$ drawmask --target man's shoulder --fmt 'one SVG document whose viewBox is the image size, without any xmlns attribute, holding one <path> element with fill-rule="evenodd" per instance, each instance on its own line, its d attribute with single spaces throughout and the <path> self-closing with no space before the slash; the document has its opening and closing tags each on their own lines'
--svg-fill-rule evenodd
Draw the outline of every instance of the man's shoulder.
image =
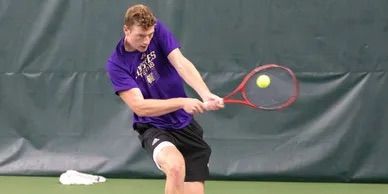
<svg viewBox="0 0 388 194">
<path fill-rule="evenodd" d="M 120 39 L 120 40 L 117 44 L 115 48 L 108 59 L 108 63 L 110 63 L 118 65 L 122 63 L 123 61 L 124 53 L 122 48 L 120 47 L 123 47 L 122 43 L 123 39 Z"/>
<path fill-rule="evenodd" d="M 163 31 L 168 29 L 164 22 L 159 19 L 157 19 L 155 27 L 155 31 L 158 32 Z"/>
</svg>

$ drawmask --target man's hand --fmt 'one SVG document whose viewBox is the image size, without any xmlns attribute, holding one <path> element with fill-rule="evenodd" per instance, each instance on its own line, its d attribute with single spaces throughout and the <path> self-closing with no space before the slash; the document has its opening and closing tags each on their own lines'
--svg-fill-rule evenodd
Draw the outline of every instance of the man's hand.
<svg viewBox="0 0 388 194">
<path fill-rule="evenodd" d="M 209 93 L 203 98 L 205 106 L 206 111 L 217 110 L 224 108 L 224 104 L 223 99 L 216 95 L 211 93 Z"/>
<path fill-rule="evenodd" d="M 183 108 L 184 110 L 185 111 L 190 114 L 196 114 L 203 113 L 206 109 L 206 108 L 204 103 L 197 99 L 191 98 L 184 98 Z"/>
</svg>

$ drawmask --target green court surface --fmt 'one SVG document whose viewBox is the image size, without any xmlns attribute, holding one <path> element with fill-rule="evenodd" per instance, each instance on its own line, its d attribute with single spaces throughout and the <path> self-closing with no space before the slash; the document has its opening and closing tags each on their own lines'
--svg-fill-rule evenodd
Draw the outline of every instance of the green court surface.
<svg viewBox="0 0 388 194">
<path fill-rule="evenodd" d="M 88 186 L 82 186 L 76 185 L 68 186 L 59 184 L 57 177 L 26 177 L 4 176 L 0 176 L 0 193 L 3 194 L 163 194 L 164 180 L 124 179 L 112 179 L 108 178 L 107 182 Z M 206 193 L 209 194 L 381 194 L 388 193 L 388 184 L 363 184 L 323 183 L 310 183 L 272 182 L 235 181 L 208 181 L 206 184 Z"/>
</svg>

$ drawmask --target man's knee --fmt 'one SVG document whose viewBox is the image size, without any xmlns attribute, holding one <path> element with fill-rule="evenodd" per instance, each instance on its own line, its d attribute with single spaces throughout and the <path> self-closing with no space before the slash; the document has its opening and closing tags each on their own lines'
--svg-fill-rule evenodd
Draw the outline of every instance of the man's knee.
<svg viewBox="0 0 388 194">
<path fill-rule="evenodd" d="M 185 162 L 183 156 L 175 146 L 170 146 L 163 148 L 158 154 L 156 158 L 157 158 L 157 162 L 161 169 L 166 175 L 166 176 L 175 177 L 180 179 L 185 177 Z"/>
<path fill-rule="evenodd" d="M 185 176 L 185 164 L 180 162 L 175 162 L 177 163 L 171 163 L 166 165 L 164 169 L 166 176 L 172 177 L 176 178 L 181 179 L 183 180 Z"/>
</svg>

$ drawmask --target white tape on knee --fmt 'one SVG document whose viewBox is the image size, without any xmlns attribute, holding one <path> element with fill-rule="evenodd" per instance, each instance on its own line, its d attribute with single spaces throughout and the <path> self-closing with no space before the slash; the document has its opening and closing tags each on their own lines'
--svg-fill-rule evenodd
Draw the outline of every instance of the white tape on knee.
<svg viewBox="0 0 388 194">
<path fill-rule="evenodd" d="M 153 152 L 153 159 L 157 167 L 161 170 L 162 170 L 160 166 L 157 162 L 157 157 L 160 152 L 163 148 L 171 146 L 175 146 L 175 145 L 168 141 L 164 141 L 162 142 L 157 146 L 155 148 Z"/>
</svg>

